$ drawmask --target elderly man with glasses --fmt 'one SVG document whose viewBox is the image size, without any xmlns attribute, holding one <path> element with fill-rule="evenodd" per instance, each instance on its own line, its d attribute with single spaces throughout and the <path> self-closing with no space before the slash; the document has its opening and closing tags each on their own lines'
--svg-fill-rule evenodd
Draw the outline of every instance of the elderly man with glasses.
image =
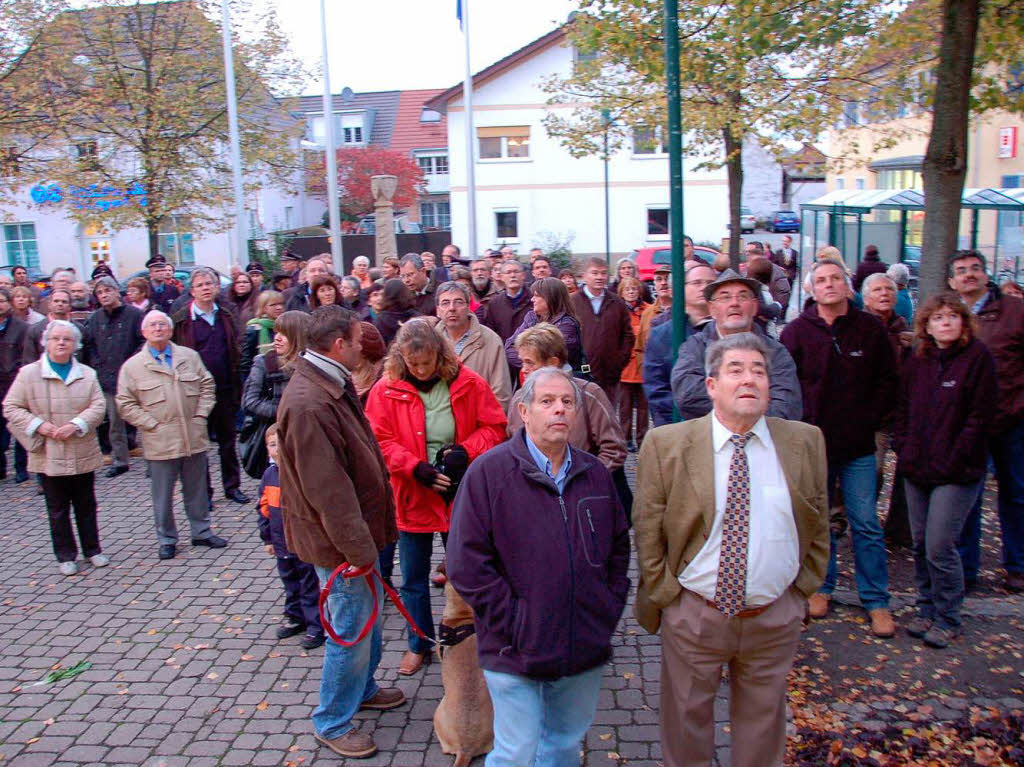
<svg viewBox="0 0 1024 767">
<path fill-rule="evenodd" d="M 712 402 L 706 387 L 705 356 L 708 347 L 717 340 L 737 333 L 755 333 L 767 348 L 772 374 L 767 415 L 792 420 L 799 420 L 803 414 L 800 385 L 792 357 L 782 344 L 765 335 L 753 320 L 757 312 L 760 285 L 755 280 L 743 277 L 728 268 L 713 282 L 703 288 L 712 319 L 700 332 L 690 336 L 682 346 L 672 371 L 671 380 L 674 401 L 682 417 L 689 420 L 704 416 L 712 411 Z"/>
</svg>

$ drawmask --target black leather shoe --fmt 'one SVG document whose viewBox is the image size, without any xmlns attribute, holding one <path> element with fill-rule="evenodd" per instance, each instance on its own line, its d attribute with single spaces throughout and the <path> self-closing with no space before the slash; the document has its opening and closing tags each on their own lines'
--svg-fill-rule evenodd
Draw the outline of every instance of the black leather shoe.
<svg viewBox="0 0 1024 767">
<path fill-rule="evenodd" d="M 25 474 L 18 474 L 15 478 L 15 482 L 20 484 L 29 481 L 30 477 L 27 473 Z"/>
<path fill-rule="evenodd" d="M 303 649 L 310 650 L 317 648 L 325 644 L 325 634 L 313 635 L 306 634 L 300 643 L 300 644 Z"/>
<path fill-rule="evenodd" d="M 113 478 L 118 476 L 129 471 L 129 466 L 111 466 L 103 475 L 108 478 Z"/>
<path fill-rule="evenodd" d="M 203 546 L 211 548 L 225 548 L 228 542 L 226 540 L 215 535 L 211 535 L 210 537 L 202 539 L 192 539 L 191 543 L 194 546 Z"/>
<path fill-rule="evenodd" d="M 165 560 L 174 558 L 176 553 L 176 548 L 175 544 L 166 544 L 160 546 L 159 549 L 158 556 L 160 560 Z"/>
<path fill-rule="evenodd" d="M 276 631 L 276 637 L 282 640 L 299 634 L 305 631 L 305 624 L 294 620 L 290 618 L 286 618 L 279 626 Z"/>
<path fill-rule="evenodd" d="M 226 492 L 225 497 L 241 504 L 246 504 L 250 502 L 250 498 L 237 489 Z"/>
</svg>

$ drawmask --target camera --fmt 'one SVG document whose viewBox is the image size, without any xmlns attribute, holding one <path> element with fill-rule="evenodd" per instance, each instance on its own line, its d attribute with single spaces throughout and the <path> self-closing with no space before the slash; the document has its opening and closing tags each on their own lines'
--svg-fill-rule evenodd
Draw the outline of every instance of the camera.
<svg viewBox="0 0 1024 767">
<path fill-rule="evenodd" d="M 436 470 L 448 477 L 451 481 L 451 485 L 445 492 L 440 494 L 447 504 L 454 498 L 460 483 L 466 472 L 469 462 L 468 452 L 460 445 L 448 444 L 443 446 L 437 451 L 433 465 Z"/>
</svg>

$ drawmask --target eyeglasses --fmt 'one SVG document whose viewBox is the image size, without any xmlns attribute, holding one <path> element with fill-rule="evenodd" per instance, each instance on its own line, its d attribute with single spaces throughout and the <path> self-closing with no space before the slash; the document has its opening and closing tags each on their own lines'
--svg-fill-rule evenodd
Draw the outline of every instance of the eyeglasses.
<svg viewBox="0 0 1024 767">
<path fill-rule="evenodd" d="M 718 295 L 709 300 L 712 302 L 722 304 L 727 304 L 735 302 L 739 302 L 741 303 L 755 301 L 754 297 L 748 293 L 743 294 L 734 294 Z"/>
<path fill-rule="evenodd" d="M 464 307 L 468 305 L 466 301 L 462 299 L 455 299 L 449 301 L 445 300 L 438 303 L 438 307 L 443 309 L 454 308 L 459 308 Z"/>
</svg>

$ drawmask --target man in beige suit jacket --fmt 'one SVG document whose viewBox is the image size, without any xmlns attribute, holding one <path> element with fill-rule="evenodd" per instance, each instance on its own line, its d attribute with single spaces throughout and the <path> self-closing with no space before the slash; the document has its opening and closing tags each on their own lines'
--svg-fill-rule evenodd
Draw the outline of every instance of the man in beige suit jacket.
<svg viewBox="0 0 1024 767">
<path fill-rule="evenodd" d="M 731 335 L 711 345 L 706 353 L 707 387 L 715 409 L 705 417 L 650 430 L 640 451 L 633 517 L 640 575 L 636 606 L 638 620 L 650 633 L 662 632 L 661 739 L 665 767 L 710 767 L 714 746 L 713 700 L 719 687 L 722 664 L 728 664 L 731 689 L 732 763 L 735 767 L 767 767 L 781 764 L 785 749 L 785 691 L 806 610 L 806 599 L 824 581 L 829 549 L 825 446 L 821 430 L 804 423 L 764 417 L 770 400 L 768 358 L 763 342 L 751 333 Z"/>
</svg>

